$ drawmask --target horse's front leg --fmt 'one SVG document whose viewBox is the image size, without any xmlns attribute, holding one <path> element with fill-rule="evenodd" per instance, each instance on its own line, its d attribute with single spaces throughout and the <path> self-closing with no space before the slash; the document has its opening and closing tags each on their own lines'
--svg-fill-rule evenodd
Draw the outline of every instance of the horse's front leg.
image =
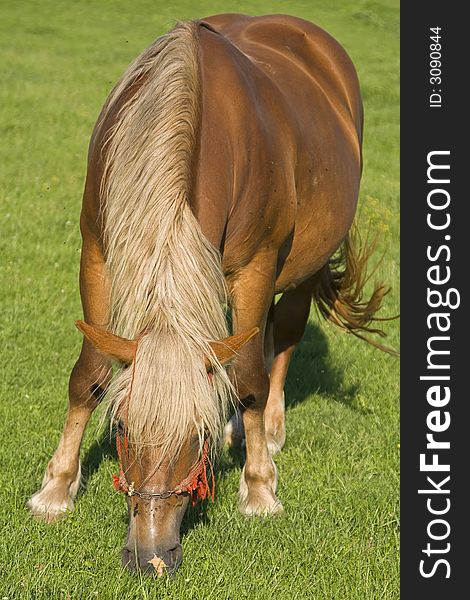
<svg viewBox="0 0 470 600">
<path fill-rule="evenodd" d="M 269 378 L 265 363 L 264 350 L 264 336 L 268 312 L 273 298 L 275 278 L 275 256 L 262 254 L 258 256 L 238 274 L 236 281 L 232 287 L 233 317 L 234 333 L 250 330 L 254 326 L 260 327 L 260 334 L 256 336 L 245 346 L 234 364 L 235 383 L 237 387 L 245 432 L 246 452 L 246 461 L 241 474 L 239 494 L 239 507 L 241 512 L 247 515 L 261 515 L 274 514 L 282 511 L 282 505 L 276 496 L 277 476 L 276 468 L 268 450 L 264 421 L 264 412 L 269 391 Z"/>
<path fill-rule="evenodd" d="M 68 510 L 73 510 L 74 500 L 80 485 L 81 471 L 79 457 L 81 443 L 85 428 L 92 413 L 101 400 L 111 375 L 111 363 L 95 350 L 88 341 L 84 339 L 81 353 L 71 373 L 69 385 L 69 405 L 65 425 L 57 449 L 48 464 L 43 480 L 41 489 L 32 496 L 28 502 L 28 507 L 33 515 L 47 522 L 57 521 Z M 106 326 L 108 315 L 108 287 L 106 281 L 105 266 L 98 244 L 91 238 L 84 235 L 80 272 L 80 287 L 85 319 L 89 323 Z"/>
</svg>

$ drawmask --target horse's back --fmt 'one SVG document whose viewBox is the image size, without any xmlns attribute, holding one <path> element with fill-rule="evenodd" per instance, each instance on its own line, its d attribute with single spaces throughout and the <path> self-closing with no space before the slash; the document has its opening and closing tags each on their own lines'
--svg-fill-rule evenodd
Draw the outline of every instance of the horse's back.
<svg viewBox="0 0 470 600">
<path fill-rule="evenodd" d="M 284 15 L 257 17 L 228 14 L 204 19 L 200 29 L 203 108 L 200 148 L 193 209 L 210 239 L 217 244 L 223 231 L 225 237 L 224 266 L 229 274 L 241 268 L 259 251 L 271 250 L 279 255 L 278 289 L 294 284 L 320 268 L 343 239 L 352 221 L 356 205 L 361 166 L 362 107 L 356 73 L 348 55 L 335 40 L 320 28 L 304 20 Z M 220 228 L 214 233 L 214 223 L 222 224 Z"/>
<path fill-rule="evenodd" d="M 323 94 L 329 96 L 329 100 L 338 104 L 337 110 L 347 109 L 358 130 L 359 136 L 362 123 L 362 108 L 356 72 L 349 57 L 341 45 L 328 33 L 313 23 L 300 18 L 288 15 L 268 15 L 257 17 L 235 14 L 223 14 L 204 19 L 214 30 L 223 35 L 256 64 L 275 84 L 285 94 L 299 101 L 298 88 L 321 88 Z"/>
</svg>

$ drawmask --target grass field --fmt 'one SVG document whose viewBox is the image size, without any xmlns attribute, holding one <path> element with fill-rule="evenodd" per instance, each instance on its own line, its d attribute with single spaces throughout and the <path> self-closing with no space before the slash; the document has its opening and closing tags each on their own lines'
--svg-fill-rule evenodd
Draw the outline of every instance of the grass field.
<svg viewBox="0 0 470 600">
<path fill-rule="evenodd" d="M 183 544 L 185 560 L 176 577 L 159 580 L 140 578 L 122 570 L 119 557 L 126 530 L 126 505 L 110 484 L 118 465 L 112 443 L 97 429 L 99 415 L 95 415 L 85 437 L 82 453 L 85 481 L 73 514 L 52 527 L 33 521 L 24 509 L 27 498 L 39 487 L 44 469 L 57 443 L 65 416 L 68 377 L 82 342 L 72 322 L 81 315 L 77 281 L 80 247 L 78 220 L 90 132 L 106 95 L 129 62 L 176 19 L 197 17 L 220 12 L 270 13 L 287 12 L 315 21 L 342 42 L 356 63 L 362 87 L 366 114 L 363 185 L 361 190 L 360 223 L 380 233 L 379 250 L 386 253 L 377 275 L 392 285 L 385 312 L 397 314 L 399 293 L 398 81 L 398 0 L 262 0 L 222 2 L 218 0 L 160 2 L 141 0 L 80 0 L 24 0 L 14 3 L 0 0 L 0 308 L 0 360 L 2 367 L 0 400 L 0 598 L 56 600 L 186 598 L 194 599 L 385 600 L 399 598 L 399 437 L 398 360 L 319 323 L 314 313 L 293 363 L 286 390 L 288 439 L 284 450 L 276 459 L 280 476 L 278 492 L 286 510 L 282 517 L 264 520 L 243 518 L 236 510 L 236 493 L 241 466 L 239 459 L 225 454 L 220 462 L 215 503 L 193 509 L 184 523 Z M 398 321 L 387 324 L 390 344 L 398 346 Z"/>
</svg>

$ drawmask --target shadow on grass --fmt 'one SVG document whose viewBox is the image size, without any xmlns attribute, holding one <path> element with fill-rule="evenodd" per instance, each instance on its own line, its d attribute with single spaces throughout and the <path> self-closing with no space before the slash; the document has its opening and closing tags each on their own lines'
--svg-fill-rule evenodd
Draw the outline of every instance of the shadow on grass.
<svg viewBox="0 0 470 600">
<path fill-rule="evenodd" d="M 345 387 L 343 370 L 339 365 L 335 365 L 329 349 L 328 339 L 321 326 L 308 322 L 303 338 L 292 358 L 285 386 L 286 410 L 303 402 L 311 395 L 315 394 L 346 406 L 353 410 L 364 413 L 369 413 L 369 410 L 357 405 L 356 401 L 359 385 L 355 384 Z M 218 471 L 219 476 L 223 477 L 235 468 L 241 468 L 245 460 L 244 450 L 239 448 L 230 448 L 222 455 Z"/>
<path fill-rule="evenodd" d="M 106 427 L 105 430 L 100 433 L 99 438 L 95 439 L 84 455 L 81 463 L 83 480 L 80 489 L 80 494 L 86 493 L 89 481 L 93 475 L 99 468 L 103 460 L 107 458 L 111 458 L 117 460 L 117 454 L 114 437 L 110 437 L 109 427 Z"/>
<path fill-rule="evenodd" d="M 354 401 L 359 388 L 358 384 L 344 387 L 344 372 L 340 366 L 335 365 L 330 353 L 328 340 L 321 326 L 308 322 L 303 339 L 293 356 L 291 362 L 285 388 L 286 404 L 287 409 L 300 403 L 313 393 L 323 396 L 356 410 L 362 411 L 363 409 L 356 406 Z"/>
</svg>

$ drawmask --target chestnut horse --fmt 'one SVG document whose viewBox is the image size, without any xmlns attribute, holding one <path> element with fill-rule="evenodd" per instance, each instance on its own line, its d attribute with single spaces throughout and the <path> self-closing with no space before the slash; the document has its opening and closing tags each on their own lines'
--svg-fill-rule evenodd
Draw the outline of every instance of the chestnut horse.
<svg viewBox="0 0 470 600">
<path fill-rule="evenodd" d="M 357 203 L 361 172 L 362 103 L 355 69 L 342 47 L 324 31 L 305 20 L 283 15 L 256 17 L 228 14 L 180 24 L 152 44 L 128 69 L 107 99 L 91 138 L 81 219 L 82 243 L 80 286 L 85 322 L 77 322 L 84 335 L 82 351 L 70 377 L 68 415 L 58 447 L 48 465 L 41 488 L 28 502 L 33 514 L 51 523 L 72 508 L 80 482 L 79 448 L 88 419 L 106 391 L 117 436 L 122 473 L 117 485 L 128 494 L 129 528 L 121 559 L 130 570 L 174 571 L 181 563 L 180 525 L 190 497 L 207 494 L 206 470 L 209 452 L 217 447 L 231 398 L 236 398 L 246 444 L 246 460 L 240 479 L 239 508 L 246 515 L 271 515 L 283 510 L 276 493 L 277 471 L 271 456 L 284 445 L 284 386 L 290 358 L 303 333 L 313 297 L 321 313 L 355 335 L 378 331 L 370 326 L 386 289 L 377 285 L 369 301 L 362 299 L 367 252 L 354 248 L 350 234 Z M 233 441 L 241 432 L 233 419 L 225 434 Z M 234 334 L 230 337 L 225 314 L 230 307 Z M 111 360 L 117 361 L 113 378 Z"/>
</svg>

